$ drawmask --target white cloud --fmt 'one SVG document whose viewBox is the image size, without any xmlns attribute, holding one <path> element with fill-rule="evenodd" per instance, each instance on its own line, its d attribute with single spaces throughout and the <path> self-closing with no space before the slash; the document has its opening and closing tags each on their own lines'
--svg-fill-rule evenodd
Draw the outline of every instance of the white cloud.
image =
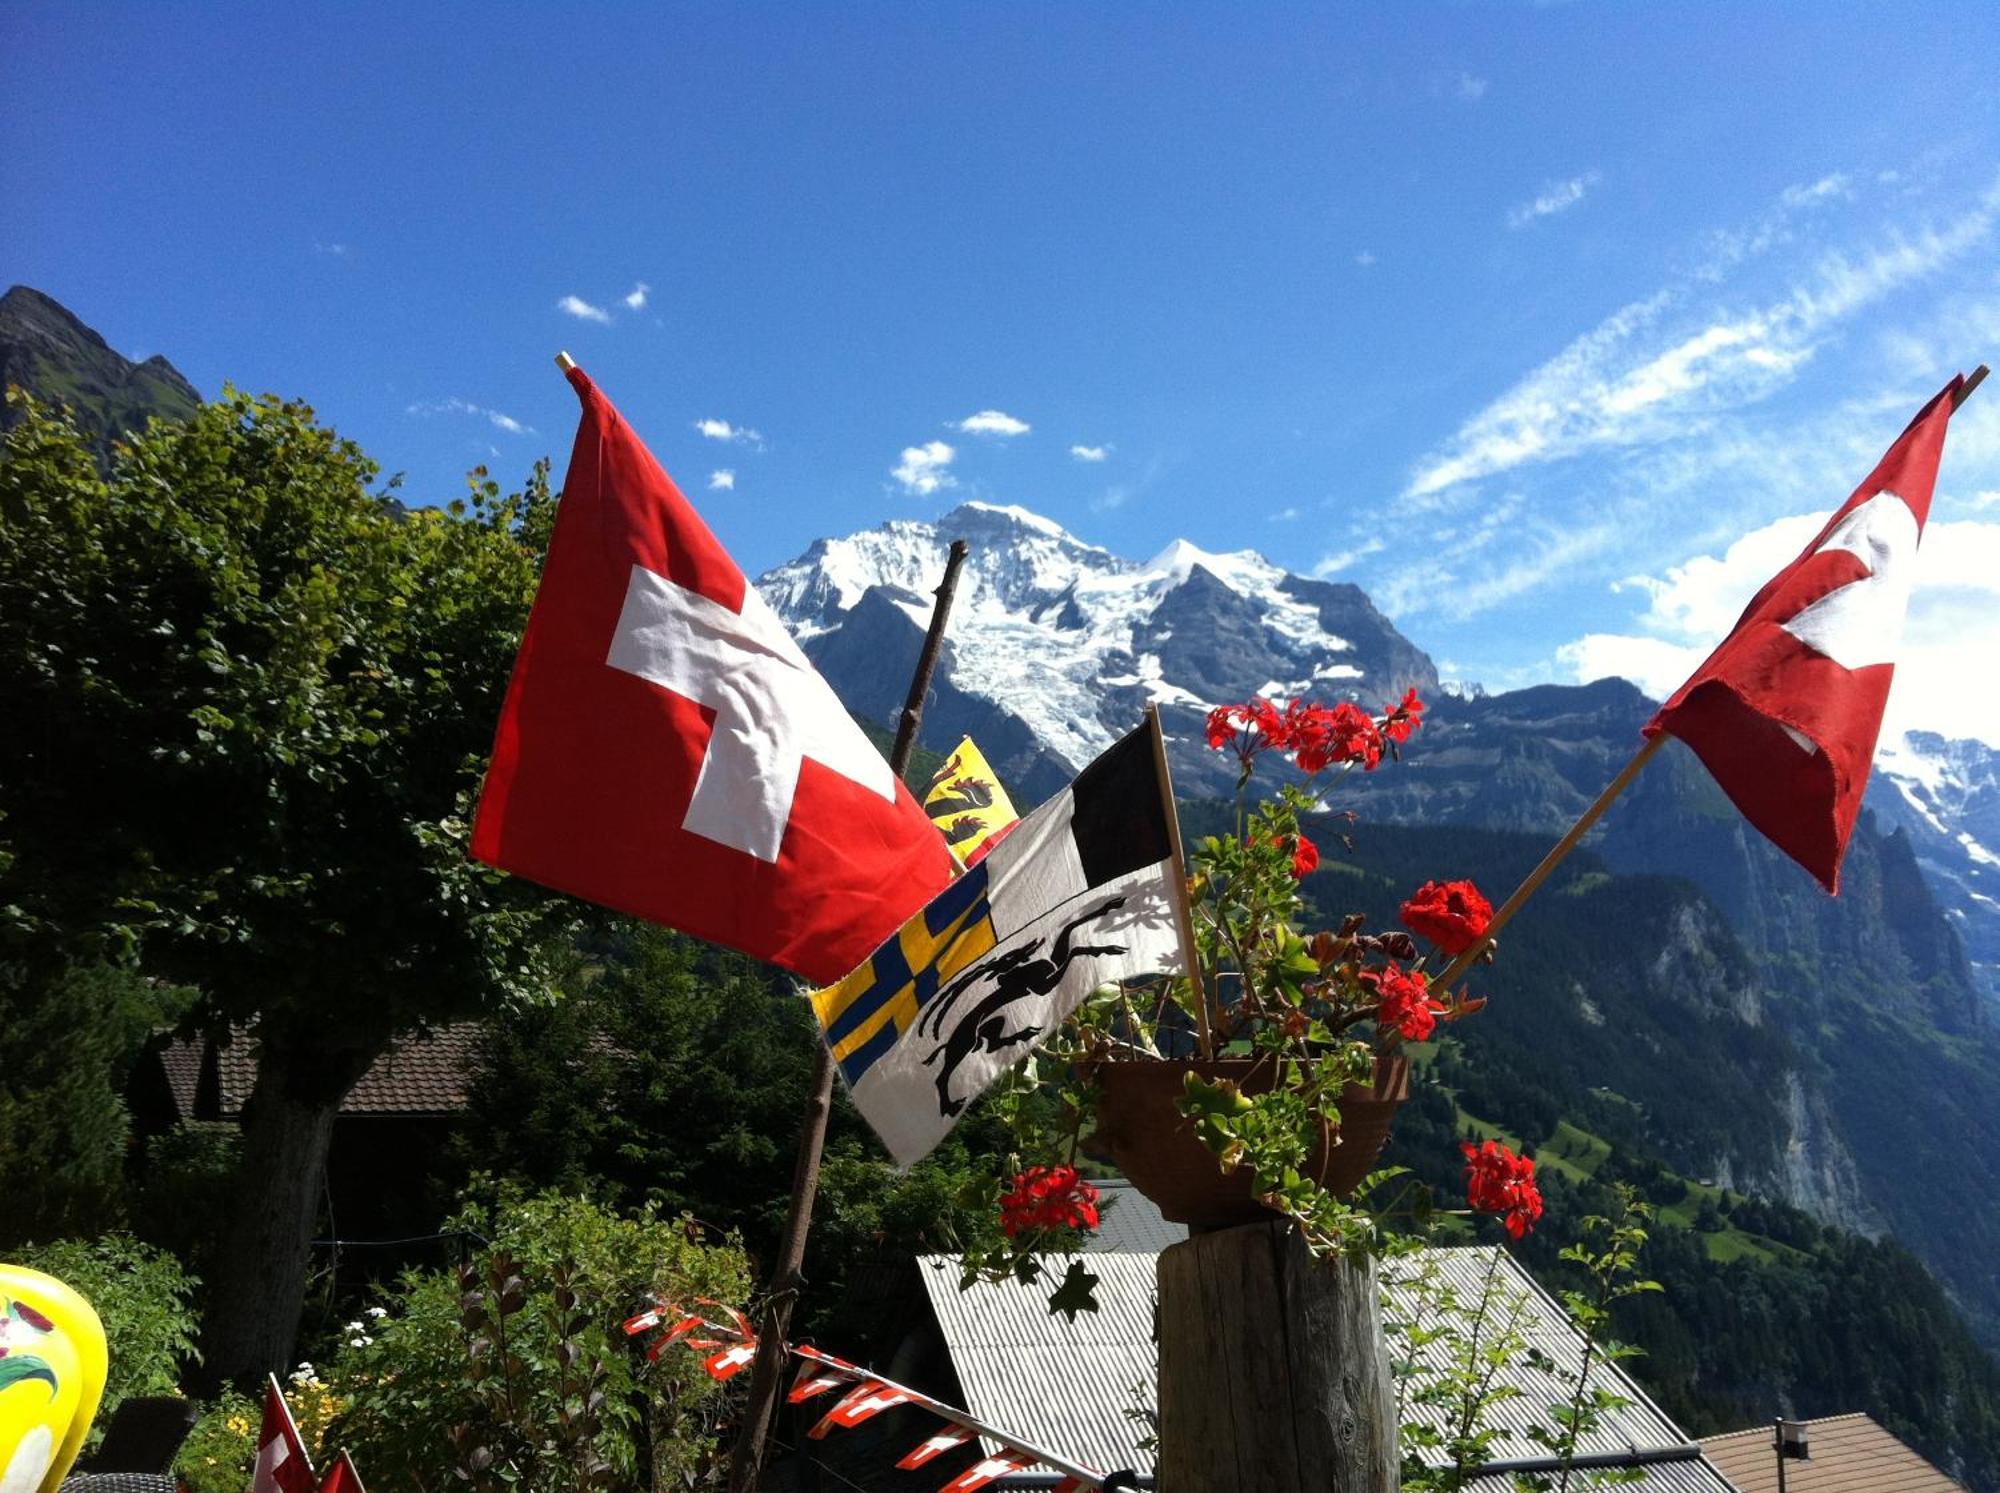
<svg viewBox="0 0 2000 1493">
<path fill-rule="evenodd" d="M 1078 461 L 1089 463 L 1100 463 L 1106 460 L 1112 448 L 1108 445 L 1094 445 L 1074 444 L 1069 447 L 1069 454 Z"/>
<path fill-rule="evenodd" d="M 609 325 L 612 319 L 610 313 L 602 308 L 594 305 L 573 294 L 564 295 L 556 304 L 557 309 L 575 318 Z"/>
<path fill-rule="evenodd" d="M 1456 81 L 1455 92 L 1460 99 L 1469 102 L 1476 102 L 1484 97 L 1490 87 L 1490 80 L 1461 70 Z"/>
<path fill-rule="evenodd" d="M 648 300 L 650 286 L 644 282 L 638 282 L 632 291 L 622 298 L 624 304 L 628 309 L 636 311 L 644 308 Z"/>
<path fill-rule="evenodd" d="M 2000 694 L 1975 686 L 2000 654 L 2000 522 L 1933 520 L 1926 528 L 1884 731 L 1885 742 L 1910 729 L 1930 729 L 2000 745 Z M 1737 540 L 1719 555 L 1699 555 L 1656 576 L 1637 576 L 1617 587 L 1645 595 L 1647 608 L 1634 619 L 1635 632 L 1586 634 L 1558 649 L 1558 665 L 1579 683 L 1614 673 L 1629 679 L 1658 700 L 1678 687 L 1733 625 L 1751 596 L 1810 543 L 1826 520 L 1823 513 L 1781 518 Z"/>
<path fill-rule="evenodd" d="M 1118 484 L 1107 488 L 1102 494 L 1091 502 L 1092 510 L 1098 512 L 1111 512 L 1123 507 L 1135 494 L 1135 489 L 1128 485 Z"/>
<path fill-rule="evenodd" d="M 761 447 L 763 438 L 760 432 L 746 426 L 735 425 L 724 419 L 709 417 L 694 422 L 694 428 L 704 437 L 726 443 L 741 443 Z"/>
<path fill-rule="evenodd" d="M 1378 261 L 1377 257 L 1371 250 L 1363 249 L 1354 255 L 1354 262 L 1357 266 L 1365 269 L 1374 266 Z"/>
<path fill-rule="evenodd" d="M 1932 273 L 1990 236 L 2000 213 L 2000 185 L 1995 185 L 1965 213 L 1939 227 L 1892 234 L 1869 253 L 1825 253 L 1780 297 L 1752 311 L 1715 309 L 1692 317 L 1672 315 L 1689 301 L 1691 285 L 1677 284 L 1621 308 L 1465 422 L 1449 442 L 1418 463 L 1404 496 L 1437 499 L 1449 489 L 1522 466 L 1568 458 L 1592 448 L 1647 444 L 1686 434 L 1718 411 L 1751 403 L 1790 383 L 1835 328 L 1891 292 Z"/>
<path fill-rule="evenodd" d="M 534 434 L 533 428 L 501 411 L 481 406 L 455 395 L 441 400 L 414 403 L 406 407 L 407 415 L 428 416 L 445 413 L 470 415 L 485 419 L 494 427 L 512 435 Z"/>
<path fill-rule="evenodd" d="M 1519 230 L 1539 219 L 1562 213 L 1579 203 L 1591 188 L 1601 181 L 1601 173 L 1592 170 L 1566 180 L 1546 184 L 1535 198 L 1510 210 L 1507 216 L 1508 227 Z"/>
<path fill-rule="evenodd" d="M 1295 506 L 1290 506 L 1268 515 L 1268 522 L 1289 522 L 1297 520 L 1301 515 L 1301 510 Z"/>
<path fill-rule="evenodd" d="M 719 469 L 712 472 L 708 484 L 709 490 L 733 490 L 736 485 L 736 473 L 730 469 Z"/>
<path fill-rule="evenodd" d="M 900 464 L 892 470 L 892 474 L 907 492 L 918 495 L 930 495 L 942 489 L 956 486 L 956 480 L 948 470 L 956 454 L 954 448 L 941 440 L 933 440 L 923 445 L 908 447 L 902 451 Z"/>
<path fill-rule="evenodd" d="M 955 428 L 965 433 L 993 435 L 1011 437 L 1028 433 L 1031 428 L 1029 424 L 997 409 L 988 409 L 979 412 L 957 423 Z"/>
<path fill-rule="evenodd" d="M 341 242 L 321 242 L 315 241 L 314 248 L 316 252 L 334 257 L 343 258 L 347 257 L 351 251 L 351 246 Z"/>
<path fill-rule="evenodd" d="M 1811 183 L 1797 184 L 1787 188 L 1781 195 L 1780 202 L 1784 207 L 1795 208 L 1815 205 L 1836 198 L 1852 197 L 1850 177 L 1843 173 L 1831 173 Z"/>
<path fill-rule="evenodd" d="M 1324 578 L 1344 572 L 1360 561 L 1383 551 L 1386 547 L 1386 541 L 1379 537 L 1371 537 L 1354 548 L 1325 555 L 1313 566 L 1312 573 L 1316 578 Z"/>
</svg>

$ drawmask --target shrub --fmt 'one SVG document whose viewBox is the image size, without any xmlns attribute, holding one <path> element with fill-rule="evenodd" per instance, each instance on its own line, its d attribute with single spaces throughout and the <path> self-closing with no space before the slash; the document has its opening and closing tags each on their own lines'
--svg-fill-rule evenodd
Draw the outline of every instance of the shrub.
<svg viewBox="0 0 2000 1493">
<path fill-rule="evenodd" d="M 551 1193 L 525 1198 L 504 1192 L 490 1203 L 471 1205 L 449 1224 L 490 1240 L 457 1270 L 411 1271 L 384 1295 L 385 1315 L 355 1324 L 323 1376 L 346 1405 L 327 1435 L 327 1445 L 349 1449 L 365 1479 L 389 1486 L 444 1488 L 470 1484 L 541 1490 L 589 1486 L 595 1465 L 603 1464 L 597 1487 L 676 1486 L 707 1460 L 710 1384 L 685 1354 L 647 1362 L 628 1345 L 619 1325 L 652 1297 L 742 1299 L 748 1287 L 748 1264 L 739 1247 L 696 1243 L 686 1222 L 665 1220 L 649 1209 L 625 1218 L 586 1200 Z"/>
</svg>

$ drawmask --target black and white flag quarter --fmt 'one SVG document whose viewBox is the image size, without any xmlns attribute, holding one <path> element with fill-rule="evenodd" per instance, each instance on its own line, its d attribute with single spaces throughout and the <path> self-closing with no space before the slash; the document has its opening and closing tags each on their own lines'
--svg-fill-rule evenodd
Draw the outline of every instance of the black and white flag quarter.
<svg viewBox="0 0 2000 1493">
<path fill-rule="evenodd" d="M 911 920 L 845 981 L 812 996 L 822 1029 L 860 1110 L 900 1164 L 913 1164 L 931 1150 L 978 1095 L 1061 1023 L 1092 990 L 1121 979 L 1181 971 L 1185 965 L 1175 899 L 1180 872 L 1172 855 L 1167 803 L 1149 723 L 1121 739 Z"/>
</svg>

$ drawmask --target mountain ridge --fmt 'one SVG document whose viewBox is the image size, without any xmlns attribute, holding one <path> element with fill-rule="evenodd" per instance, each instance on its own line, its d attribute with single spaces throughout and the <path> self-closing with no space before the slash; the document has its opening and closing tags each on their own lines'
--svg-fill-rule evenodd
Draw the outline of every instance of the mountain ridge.
<svg viewBox="0 0 2000 1493">
<path fill-rule="evenodd" d="M 185 419 L 202 403 L 198 390 L 161 354 L 137 361 L 126 358 L 59 301 L 41 291 L 17 283 L 0 298 L 0 388 L 17 385 L 44 402 L 64 404 L 90 440 L 101 462 L 118 436 L 139 429 L 150 418 Z M 10 408 L 0 407 L 0 433 L 13 427 L 20 417 Z"/>
</svg>

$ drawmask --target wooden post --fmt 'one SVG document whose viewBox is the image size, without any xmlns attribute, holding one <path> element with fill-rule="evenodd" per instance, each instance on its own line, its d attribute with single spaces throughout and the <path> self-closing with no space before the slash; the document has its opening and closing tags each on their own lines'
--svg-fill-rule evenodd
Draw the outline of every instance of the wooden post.
<svg viewBox="0 0 2000 1493">
<path fill-rule="evenodd" d="M 1159 1430 L 1158 1487 L 1177 1493 L 1394 1493 L 1399 1486 L 1398 1438 L 1375 1268 L 1337 1255 L 1314 1261 L 1290 1221 L 1275 1220 L 1196 1236 L 1163 1252 L 1158 1266 Z"/>
<path fill-rule="evenodd" d="M 818 1040 L 812 1088 L 798 1146 L 789 1212 L 758 1325 L 758 1352 L 753 1363 L 744 1420 L 731 1460 L 729 1493 L 751 1493 L 757 1486 L 767 1441 L 778 1404 L 778 1392 L 787 1354 L 786 1339 L 795 1298 L 802 1279 L 803 1258 L 819 1179 L 821 1157 L 832 1096 L 835 1066 L 829 1045 Z M 891 769 L 899 781 L 908 767 L 955 592 L 958 574 L 970 548 L 964 540 L 951 542 L 945 575 L 935 593 L 933 616 L 913 677 L 890 758 Z"/>
</svg>

